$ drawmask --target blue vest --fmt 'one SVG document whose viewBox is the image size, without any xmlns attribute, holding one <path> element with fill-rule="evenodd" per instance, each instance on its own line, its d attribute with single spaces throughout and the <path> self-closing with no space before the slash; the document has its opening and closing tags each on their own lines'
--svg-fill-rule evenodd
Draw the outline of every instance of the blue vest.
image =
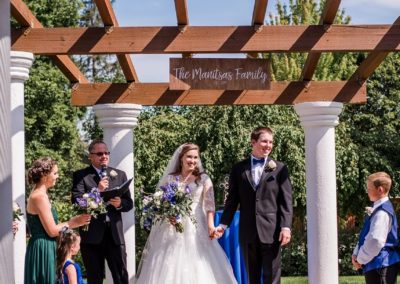
<svg viewBox="0 0 400 284">
<path fill-rule="evenodd" d="M 371 219 L 379 210 L 383 210 L 388 213 L 391 217 L 392 222 L 391 229 L 388 234 L 385 245 L 381 250 L 377 256 L 376 256 L 369 262 L 363 266 L 363 272 L 365 273 L 371 270 L 390 266 L 400 261 L 400 255 L 397 249 L 399 243 L 397 231 L 398 229 L 398 225 L 396 215 L 393 208 L 392 203 L 388 200 L 375 209 L 371 215 L 366 218 L 365 222 L 360 234 L 359 239 L 359 248 L 364 244 L 365 238 L 369 231 L 371 223 Z"/>
</svg>

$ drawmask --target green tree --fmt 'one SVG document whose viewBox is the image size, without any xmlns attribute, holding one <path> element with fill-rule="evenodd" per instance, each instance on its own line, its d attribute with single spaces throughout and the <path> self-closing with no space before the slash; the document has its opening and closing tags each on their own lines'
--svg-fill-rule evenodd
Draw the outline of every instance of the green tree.
<svg viewBox="0 0 400 284">
<path fill-rule="evenodd" d="M 60 169 L 61 177 L 54 190 L 50 192 L 53 199 L 58 200 L 68 198 L 71 185 L 71 172 L 82 166 L 83 149 L 78 130 L 76 126 L 78 119 L 83 117 L 85 110 L 70 106 L 70 84 L 67 79 L 52 62 L 48 57 L 36 56 L 34 63 L 30 71 L 30 77 L 25 86 L 25 124 L 26 146 L 26 166 L 30 166 L 31 162 L 41 156 L 47 155 L 57 160 Z M 79 22 L 79 11 L 81 7 L 81 2 L 76 0 L 63 0 L 52 2 L 42 0 L 26 1 L 28 6 L 44 27 L 76 26 Z M 30 189 L 26 187 L 28 195 Z"/>
</svg>

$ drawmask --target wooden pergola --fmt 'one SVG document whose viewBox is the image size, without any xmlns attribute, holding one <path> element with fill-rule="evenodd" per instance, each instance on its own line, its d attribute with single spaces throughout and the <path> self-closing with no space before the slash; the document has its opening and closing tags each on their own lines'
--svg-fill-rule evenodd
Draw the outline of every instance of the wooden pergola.
<svg viewBox="0 0 400 284">
<path fill-rule="evenodd" d="M 340 4 L 340 0 L 327 0 L 318 25 L 278 26 L 264 26 L 265 17 L 268 0 L 255 0 L 251 25 L 247 26 L 190 26 L 186 0 L 174 0 L 177 19 L 177 26 L 119 27 L 110 0 L 94 0 L 105 27 L 57 28 L 44 28 L 22 0 L 11 0 L 11 14 L 21 25 L 22 29 L 12 29 L 12 50 L 25 51 L 50 56 L 72 84 L 72 104 L 76 106 L 86 106 L 108 103 L 132 103 L 147 106 L 172 105 L 206 105 L 293 104 L 314 101 L 330 101 L 350 103 L 366 103 L 366 80 L 387 56 L 389 52 L 400 51 L 400 17 L 391 25 L 332 25 Z M 129 54 L 181 54 L 185 58 L 197 53 L 243 53 L 254 59 L 258 53 L 289 53 L 292 52 L 307 52 L 308 56 L 298 81 L 279 81 L 271 82 L 271 90 L 196 90 L 192 89 L 184 91 L 170 90 L 168 83 L 140 83 Z M 347 81 L 313 81 L 312 78 L 322 52 L 369 52 L 367 57 Z M 126 79 L 126 83 L 102 83 L 90 82 L 74 63 L 69 55 L 116 54 Z"/>
</svg>

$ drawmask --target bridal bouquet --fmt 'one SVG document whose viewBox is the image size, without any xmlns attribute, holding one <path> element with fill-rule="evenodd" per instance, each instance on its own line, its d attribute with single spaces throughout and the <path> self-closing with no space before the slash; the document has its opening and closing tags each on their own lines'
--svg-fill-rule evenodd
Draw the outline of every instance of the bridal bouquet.
<svg viewBox="0 0 400 284">
<path fill-rule="evenodd" d="M 191 190 L 189 186 L 179 181 L 179 177 L 169 181 L 166 185 L 160 186 L 153 195 L 145 195 L 143 199 L 143 205 L 144 205 L 140 221 L 141 227 L 149 230 L 153 224 L 163 220 L 169 221 L 175 228 L 177 232 L 183 233 L 184 227 L 182 221 L 183 217 L 189 217 L 194 224 L 197 223 L 191 213 L 191 207 L 192 201 L 191 194 Z"/>
<path fill-rule="evenodd" d="M 90 193 L 87 193 L 83 194 L 81 198 L 76 198 L 76 204 L 74 204 L 75 209 L 78 211 L 78 214 L 89 214 L 93 216 L 95 218 L 97 218 L 97 215 L 102 213 L 106 213 L 106 205 L 101 196 L 97 188 L 93 188 Z M 87 232 L 89 225 L 84 225 L 82 229 Z"/>
</svg>

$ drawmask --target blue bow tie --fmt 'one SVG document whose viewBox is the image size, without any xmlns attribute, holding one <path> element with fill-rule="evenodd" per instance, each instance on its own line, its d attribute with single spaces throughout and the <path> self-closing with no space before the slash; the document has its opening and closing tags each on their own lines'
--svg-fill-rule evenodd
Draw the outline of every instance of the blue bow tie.
<svg viewBox="0 0 400 284">
<path fill-rule="evenodd" d="M 253 157 L 252 162 L 253 160 L 253 164 L 254 166 L 258 164 L 263 165 L 264 165 L 265 159 L 265 158 L 258 159 Z"/>
</svg>

